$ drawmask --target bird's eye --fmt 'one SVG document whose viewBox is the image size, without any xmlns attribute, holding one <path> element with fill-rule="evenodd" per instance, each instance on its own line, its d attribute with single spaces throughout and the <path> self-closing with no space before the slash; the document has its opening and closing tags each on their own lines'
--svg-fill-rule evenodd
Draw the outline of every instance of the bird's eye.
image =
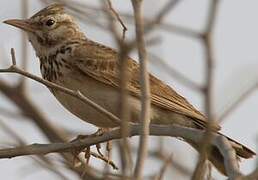
<svg viewBox="0 0 258 180">
<path fill-rule="evenodd" d="M 46 25 L 50 27 L 51 26 L 56 23 L 55 22 L 53 19 L 50 19 L 46 21 Z"/>
</svg>

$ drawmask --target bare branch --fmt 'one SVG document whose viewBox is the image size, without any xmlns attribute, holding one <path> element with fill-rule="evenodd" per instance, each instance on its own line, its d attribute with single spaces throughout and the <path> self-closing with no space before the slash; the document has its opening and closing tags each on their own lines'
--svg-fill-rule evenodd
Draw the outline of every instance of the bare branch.
<svg viewBox="0 0 258 180">
<path fill-rule="evenodd" d="M 39 159 L 38 159 L 35 157 L 31 157 L 34 161 L 44 168 L 45 168 L 53 172 L 59 176 L 63 178 L 61 179 L 66 179 L 57 169 L 50 160 L 46 157 L 39 155 L 38 156 Z M 0 125 L 5 132 L 7 133 L 16 140 L 20 147 L 25 145 L 25 141 L 12 129 L 6 124 L 1 120 L 0 121 Z"/>
<path fill-rule="evenodd" d="M 170 164 L 172 163 L 172 155 L 170 156 L 167 158 L 166 158 L 162 167 L 160 170 L 159 174 L 155 177 L 155 180 L 162 180 L 164 176 L 165 172 L 169 165 Z"/>
<path fill-rule="evenodd" d="M 135 19 L 136 37 L 138 50 L 138 54 L 140 63 L 140 72 L 141 94 L 141 112 L 140 123 L 142 128 L 141 132 L 139 148 L 136 163 L 134 175 L 135 179 L 140 180 L 142 177 L 143 170 L 144 166 L 144 162 L 146 158 L 147 154 L 148 140 L 149 131 L 150 119 L 150 101 L 151 103 L 150 95 L 151 97 L 150 90 L 149 75 L 148 71 L 147 62 L 147 53 L 145 48 L 144 35 L 144 23 L 142 19 L 142 0 L 131 0 L 133 6 Z"/>
<path fill-rule="evenodd" d="M 83 102 L 89 105 L 90 105 L 100 112 L 104 114 L 112 120 L 117 124 L 118 124 L 119 126 L 120 122 L 119 118 L 114 115 L 94 102 L 89 99 L 82 94 L 78 91 L 74 91 L 72 90 L 61 86 L 36 76 L 22 70 L 17 67 L 16 66 L 16 61 L 14 49 L 13 48 L 11 49 L 12 59 L 13 65 L 10 67 L 6 69 L 0 69 L 0 73 L 4 73 L 8 72 L 11 73 L 15 73 L 20 74 L 26 77 L 36 81 L 42 84 L 51 89 L 59 90 L 60 91 L 70 95 L 77 98 Z"/>
<path fill-rule="evenodd" d="M 121 38 L 117 31 L 116 30 L 114 22 L 112 16 L 115 12 L 118 16 L 118 13 L 112 8 L 114 12 L 111 11 L 104 7 L 103 9 L 105 10 L 109 23 L 109 29 L 113 36 L 113 37 L 117 44 L 119 48 L 119 58 L 118 56 L 119 64 L 119 85 L 120 89 L 119 100 L 120 98 L 119 104 L 120 108 L 119 117 L 121 119 L 121 123 L 122 143 L 122 148 L 120 148 L 120 158 L 122 166 L 122 173 L 124 177 L 123 178 L 127 176 L 131 176 L 132 170 L 132 160 L 130 143 L 127 138 L 128 136 L 128 127 L 130 115 L 130 107 L 128 104 L 128 96 L 129 96 L 127 88 L 130 74 L 128 72 L 128 54 L 131 50 L 133 46 L 129 47 L 126 43 L 124 37 Z M 112 7 L 112 3 L 111 5 L 110 3 L 108 8 Z M 117 19 L 120 18 L 119 16 Z"/>
<path fill-rule="evenodd" d="M 113 161 L 112 161 L 105 157 L 93 152 L 90 152 L 90 155 L 94 156 L 94 157 L 99 159 L 105 162 L 109 165 L 112 166 L 113 169 L 118 170 L 118 168 Z"/>
<path fill-rule="evenodd" d="M 25 93 L 24 95 L 20 90 L 15 87 L 8 86 L 4 81 L 0 81 L 0 90 L 12 101 L 23 111 L 25 115 L 31 118 L 45 134 L 49 139 L 52 142 L 63 142 L 65 141 L 65 137 L 63 133 L 58 129 L 51 125 L 35 106 L 32 102 L 29 101 Z M 94 172 L 94 171 L 89 169 L 85 169 L 85 163 L 82 161 L 80 166 L 74 167 L 73 162 L 72 164 L 74 157 L 69 153 L 63 153 L 65 154 L 60 154 L 64 157 L 67 168 L 71 169 L 79 175 L 81 175 L 83 171 L 85 175 L 82 178 L 84 179 L 98 177 L 99 175 L 95 173 Z M 16 67 L 17 66 L 13 65 L 12 66 L 6 69 L 0 69 L 0 73 L 3 72 L 17 73 L 34 80 L 39 82 L 42 83 L 48 87 L 49 84 L 51 86 L 48 88 L 54 87 L 62 89 L 64 87 L 59 87 L 56 84 L 48 82 L 43 79 L 22 70 Z M 14 64 L 16 62 L 14 50 L 13 50 L 12 54 L 13 58 L 12 59 Z M 79 92 L 74 92 L 70 91 L 73 93 L 76 93 L 79 98 L 81 96 Z M 62 90 L 66 91 L 65 89 Z"/>
<path fill-rule="evenodd" d="M 203 141 L 200 152 L 199 159 L 192 177 L 194 179 L 192 180 L 197 180 L 202 179 L 203 176 L 205 171 L 204 172 L 206 157 L 207 159 L 207 154 L 209 154 L 208 147 L 210 146 L 210 142 L 212 137 L 211 135 L 212 131 L 212 126 L 214 118 L 213 111 L 213 79 L 214 75 L 213 71 L 214 61 L 214 57 L 212 43 L 212 33 L 217 15 L 218 7 L 219 0 L 212 0 L 210 3 L 205 31 L 202 37 L 203 37 L 203 45 L 205 52 L 206 61 L 205 76 L 206 80 L 205 81 L 205 87 L 203 91 L 205 97 L 204 101 L 205 111 L 208 121 L 208 123 L 206 131 L 206 135 Z"/>
<path fill-rule="evenodd" d="M 191 170 L 186 167 L 182 165 L 182 162 L 177 161 L 174 159 L 173 158 L 171 164 L 170 162 L 171 168 L 172 169 L 174 169 L 181 173 L 182 175 L 186 175 L 190 176 L 192 174 Z M 149 150 L 148 153 L 149 155 L 158 159 L 164 161 L 167 159 L 167 153 L 159 150 Z"/>
<path fill-rule="evenodd" d="M 73 151 L 77 149 L 82 149 L 99 143 L 106 142 L 112 140 L 118 139 L 122 138 L 119 127 L 109 132 L 105 132 L 102 136 L 92 137 L 86 138 L 71 142 L 65 143 L 40 144 L 33 144 L 25 146 L 13 148 L 1 149 L 0 152 L 0 158 L 10 158 L 19 156 L 30 155 L 39 155 L 56 152 L 68 152 Z M 200 143 L 205 135 L 205 131 L 177 126 L 170 126 L 150 125 L 150 135 L 157 136 L 164 136 L 179 137 L 190 140 L 196 143 Z M 230 160 L 229 164 L 227 166 L 227 170 L 230 170 L 232 172 L 237 172 L 235 166 L 234 162 L 236 162 L 235 156 L 231 156 L 232 154 L 231 148 L 227 148 L 231 146 L 225 146 L 225 144 L 229 144 L 228 140 L 224 138 L 221 142 L 221 135 L 212 132 L 213 139 L 211 143 L 217 147 L 222 153 L 225 159 Z M 130 125 L 129 137 L 141 134 L 141 125 Z"/>
<path fill-rule="evenodd" d="M 227 119 L 228 114 L 229 116 L 232 111 L 233 111 L 246 99 L 256 90 L 258 89 L 258 83 L 255 84 L 255 85 L 251 87 L 244 93 L 239 97 L 238 98 L 234 103 L 235 104 L 233 104 L 228 108 L 218 117 L 218 121 L 220 122 L 224 120 L 226 117 Z"/>
<path fill-rule="evenodd" d="M 119 15 L 119 13 L 116 13 L 118 12 L 114 9 L 110 0 L 107 0 L 108 5 L 110 10 L 114 15 L 118 21 L 121 25 L 123 29 L 123 32 L 122 39 L 125 39 L 125 35 L 127 30 L 127 28 L 123 21 L 122 20 Z"/>
<path fill-rule="evenodd" d="M 49 158 L 48 158 L 44 156 L 40 155 L 38 156 L 40 159 L 37 158 L 32 156 L 33 157 L 29 157 L 35 162 L 29 165 L 29 170 L 32 171 L 31 165 L 32 166 L 35 167 L 35 163 L 36 164 L 43 168 L 52 172 L 58 176 L 59 176 L 60 179 L 64 180 L 68 180 L 66 176 L 65 178 L 65 175 L 64 175 L 59 171 L 57 166 L 55 166 L 55 164 L 51 162 Z M 24 175 L 24 171 L 23 169 L 21 170 L 23 173 Z M 30 174 L 32 173 L 32 172 L 27 172 Z M 35 172 L 34 170 L 33 173 L 34 171 Z"/>
<path fill-rule="evenodd" d="M 173 1 L 168 1 L 167 5 L 166 3 L 165 5 L 159 12 L 154 19 L 149 22 L 147 21 L 145 21 L 149 23 L 147 25 L 146 23 L 145 32 L 146 33 L 150 32 L 153 28 L 162 23 L 163 19 L 165 18 L 167 14 L 171 12 L 174 7 L 175 9 L 176 5 L 181 1 L 177 0 L 171 0 Z"/>
<path fill-rule="evenodd" d="M 21 118 L 25 118 L 25 114 L 24 114 L 21 112 L 16 112 L 12 110 L 7 109 L 9 108 L 0 107 L 0 111 L 1 115 L 6 116 L 4 117 L 9 117 L 14 119 Z"/>
<path fill-rule="evenodd" d="M 229 142 L 225 137 L 222 136 L 218 138 L 216 145 L 219 147 L 221 147 L 220 150 L 224 158 L 224 162 L 226 169 L 227 174 L 228 172 L 228 177 L 231 179 L 236 179 L 238 177 L 242 176 L 241 172 L 240 172 L 237 158 L 235 150 L 232 147 Z"/>
<path fill-rule="evenodd" d="M 196 92 L 201 92 L 203 89 L 203 87 L 195 82 L 188 78 L 180 72 L 174 68 L 168 65 L 166 62 L 156 55 L 152 53 L 148 53 L 150 54 L 150 59 L 149 59 L 153 64 L 157 64 L 162 66 L 162 69 L 168 72 L 171 77 L 176 78 L 179 82 L 193 90 L 198 91 Z"/>
<path fill-rule="evenodd" d="M 27 39 L 26 34 L 25 32 L 22 32 L 21 48 L 22 58 L 22 64 L 21 66 L 23 70 L 27 71 L 28 65 L 28 43 Z M 28 18 L 29 5 L 28 0 L 24 0 L 24 2 L 22 4 L 22 18 Z M 26 78 L 22 76 L 21 76 L 17 87 L 22 90 L 21 91 L 25 92 L 25 86 Z"/>
</svg>

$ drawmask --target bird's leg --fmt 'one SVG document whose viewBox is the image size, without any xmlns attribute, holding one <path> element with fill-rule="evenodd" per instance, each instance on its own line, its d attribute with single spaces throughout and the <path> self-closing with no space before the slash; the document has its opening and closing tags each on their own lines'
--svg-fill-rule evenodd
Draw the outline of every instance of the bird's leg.
<svg viewBox="0 0 258 180">
<path fill-rule="evenodd" d="M 86 162 L 88 165 L 91 155 L 90 147 L 88 147 L 84 150 L 85 154 L 84 156 L 86 160 Z"/>
<path fill-rule="evenodd" d="M 88 135 L 79 135 L 74 139 L 71 142 L 83 140 L 83 139 L 93 137 L 102 136 L 105 132 L 109 131 L 109 128 L 99 128 L 95 133 Z M 75 158 L 82 152 L 86 153 L 85 154 L 84 156 L 85 158 L 87 163 L 89 162 L 91 154 L 90 147 L 86 147 L 85 149 L 77 150 L 76 151 L 74 154 L 75 154 Z M 108 141 L 106 147 L 107 157 L 108 163 L 109 165 L 110 159 L 111 143 L 112 142 Z M 105 158 L 105 157 L 101 151 L 101 144 L 99 143 L 95 145 L 98 153 L 99 155 L 100 156 Z"/>
<path fill-rule="evenodd" d="M 90 157 L 91 153 L 90 152 L 90 145 L 89 147 L 78 149 L 78 148 L 73 150 L 72 152 L 73 156 L 74 154 L 73 165 L 76 167 L 79 161 L 78 156 L 81 152 L 84 152 L 85 154 L 84 156 L 86 160 L 87 165 L 88 164 Z M 79 135 L 74 139 L 69 142 L 71 142 L 80 141 L 84 139 L 89 137 L 89 135 Z"/>
<path fill-rule="evenodd" d="M 81 152 L 81 150 L 73 150 L 72 152 L 73 156 L 73 160 L 72 163 L 73 161 L 73 166 L 76 167 L 81 165 L 81 163 L 78 157 L 78 156 Z"/>
<path fill-rule="evenodd" d="M 102 136 L 105 132 L 109 131 L 109 128 L 100 128 L 97 130 L 98 131 L 91 135 L 91 136 L 95 137 L 98 136 Z M 96 144 L 96 148 L 99 155 L 103 157 L 104 157 L 103 153 L 100 151 L 101 147 L 101 144 L 97 143 L 99 144 Z"/>
<path fill-rule="evenodd" d="M 111 141 L 107 141 L 106 146 L 107 158 L 109 162 L 111 158 L 112 142 Z"/>
<path fill-rule="evenodd" d="M 110 160 L 110 154 L 112 146 L 111 141 L 108 141 L 106 145 L 107 159 L 109 163 Z M 109 131 L 111 129 L 107 128 L 99 128 L 97 132 L 92 135 L 95 136 L 100 136 L 104 134 L 104 133 Z M 100 152 L 101 146 L 102 145 L 98 143 L 97 145 L 96 143 L 96 148 L 99 155 L 103 157 L 105 157 L 101 151 Z"/>
</svg>

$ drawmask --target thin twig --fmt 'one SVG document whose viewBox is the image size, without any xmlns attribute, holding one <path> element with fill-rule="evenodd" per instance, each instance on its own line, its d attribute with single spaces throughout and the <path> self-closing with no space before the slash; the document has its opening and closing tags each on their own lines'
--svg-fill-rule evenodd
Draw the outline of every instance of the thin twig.
<svg viewBox="0 0 258 180">
<path fill-rule="evenodd" d="M 101 160 L 105 162 L 109 165 L 115 170 L 118 170 L 118 168 L 115 164 L 114 162 L 107 158 L 96 153 L 92 152 L 90 152 L 90 155 L 94 156 L 96 158 Z"/>
<path fill-rule="evenodd" d="M 31 120 L 38 128 L 42 134 L 44 134 L 50 142 L 65 142 L 66 140 L 67 135 L 59 128 L 57 128 L 50 123 L 50 122 L 35 104 L 28 98 L 27 94 L 22 93 L 19 89 L 16 88 L 16 86 L 12 86 L 7 83 L 4 81 L 0 80 L 0 90 L 3 95 L 4 95 L 20 109 L 23 114 Z M 81 162 L 81 166 L 78 166 L 74 167 L 73 163 L 74 157 L 72 154 L 68 153 L 61 153 L 61 156 L 65 159 L 64 163 L 68 169 L 72 170 L 79 176 L 81 175 L 84 170 L 85 172 L 85 164 L 82 160 Z M 84 178 L 85 180 L 90 178 L 93 179 L 96 175 L 98 178 L 98 173 L 94 173 L 97 171 L 89 168 L 87 168 L 87 173 L 86 173 Z"/>
<path fill-rule="evenodd" d="M 251 87 L 239 97 L 238 98 L 234 103 L 235 104 L 233 104 L 228 108 L 218 117 L 218 121 L 221 122 L 226 118 L 227 118 L 228 115 L 230 115 L 230 113 L 236 109 L 241 103 L 249 97 L 250 97 L 250 96 L 254 91 L 258 89 L 258 83 L 255 84 L 255 85 Z"/>
<path fill-rule="evenodd" d="M 171 165 L 172 161 L 172 155 L 168 157 L 167 157 L 164 162 L 163 166 L 161 168 L 159 173 L 155 178 L 155 180 L 162 180 L 167 169 L 170 163 Z"/>
<path fill-rule="evenodd" d="M 51 82 L 43 79 L 27 72 L 22 70 L 17 67 L 16 66 L 16 61 L 14 49 L 13 48 L 11 49 L 12 59 L 13 65 L 6 69 L 0 69 L 0 73 L 7 72 L 11 73 L 15 73 L 20 74 L 38 82 L 48 87 L 48 88 L 58 90 L 65 93 L 77 98 L 83 102 L 89 105 L 90 105 L 100 112 L 104 114 L 108 117 L 115 123 L 119 125 L 120 123 L 120 122 L 119 118 L 114 115 L 88 98 L 86 97 L 78 91 L 74 91 L 70 89 L 66 88 Z"/>
<path fill-rule="evenodd" d="M 39 155 L 38 157 L 39 159 L 34 158 L 36 157 L 31 157 L 34 161 L 43 167 L 53 172 L 61 177 L 63 178 L 61 179 L 66 179 L 57 169 L 50 160 L 46 157 Z M 4 131 L 10 135 L 10 136 L 14 138 L 19 145 L 19 146 L 23 146 L 25 145 L 25 141 L 12 129 L 6 124 L 1 120 L 0 121 L 0 125 Z"/>
<path fill-rule="evenodd" d="M 235 150 L 232 147 L 229 142 L 226 138 L 222 136 L 218 138 L 216 145 L 219 147 L 221 147 L 220 150 L 220 151 L 224 158 L 224 162 L 227 174 L 228 174 L 229 179 L 235 179 L 241 176 L 243 176 L 242 175 L 239 169 L 239 166 Z"/>
<path fill-rule="evenodd" d="M 174 78 L 187 87 L 198 92 L 201 92 L 203 88 L 202 86 L 196 83 L 190 79 L 174 68 L 170 66 L 162 59 L 156 55 L 152 53 L 149 53 L 150 57 L 150 62 L 154 63 L 152 64 L 157 64 L 163 67 L 161 68 L 166 71 Z"/>
<path fill-rule="evenodd" d="M 162 22 L 163 21 L 158 22 L 157 19 L 153 21 L 153 20 L 147 17 L 144 17 L 143 20 L 147 24 L 154 24 L 155 26 L 155 23 L 150 23 L 155 21 L 156 23 L 157 28 L 179 35 L 187 37 L 196 39 L 200 39 L 202 35 L 201 33 L 189 28 L 173 24 Z M 105 28 L 108 29 L 102 24 L 97 22 L 96 18 L 98 18 L 102 16 L 98 16 L 94 18 L 94 21 L 92 21 L 93 17 L 88 15 L 80 15 L 85 13 L 85 9 L 93 11 L 95 11 L 98 13 L 104 12 L 102 8 L 95 7 L 88 4 L 78 2 L 74 2 L 70 4 L 69 3 L 65 3 L 67 7 L 73 11 L 76 15 L 76 16 L 84 21 L 87 20 L 87 22 L 91 23 L 91 24 L 101 28 L 101 29 Z M 126 13 L 118 11 L 119 12 L 116 11 L 120 16 L 121 17 L 125 19 L 128 23 L 132 23 L 134 18 L 131 14 Z M 60 0 L 51 0 L 51 2 L 60 2 Z M 177 4 L 171 5 L 171 9 L 173 9 L 173 6 Z M 166 9 L 165 5 L 163 9 Z M 162 14 L 161 10 L 159 14 Z M 80 9 L 84 9 L 84 11 L 82 10 Z M 78 12 L 82 13 L 80 14 Z"/>
<path fill-rule="evenodd" d="M 204 101 L 205 113 L 208 120 L 205 139 L 204 137 L 200 150 L 199 159 L 194 171 L 192 178 L 194 180 L 198 180 L 203 178 L 204 176 L 205 162 L 209 153 L 208 150 L 212 136 L 211 137 L 212 131 L 212 126 L 214 118 L 213 113 L 213 80 L 214 75 L 213 71 L 214 61 L 214 57 L 212 43 L 212 33 L 217 15 L 218 7 L 219 0 L 212 0 L 210 3 L 205 31 L 202 37 L 203 37 L 203 45 L 205 52 L 206 59 L 205 78 L 206 76 L 205 84 L 205 88 L 203 89 L 204 97 L 205 95 Z"/>
<path fill-rule="evenodd" d="M 153 28 L 162 23 L 163 19 L 167 16 L 167 14 L 171 12 L 172 9 L 176 7 L 176 5 L 181 1 L 177 0 L 171 0 L 173 1 L 168 1 L 168 3 L 164 5 L 164 6 L 155 17 L 154 19 L 148 22 L 149 21 L 145 21 L 149 23 L 144 26 L 146 26 L 145 29 L 145 34 L 150 33 Z"/>
<path fill-rule="evenodd" d="M 114 22 L 112 16 L 114 12 L 118 14 L 113 8 L 113 12 L 105 10 L 108 8 L 103 8 L 105 11 L 108 19 L 109 25 L 109 29 L 113 36 L 113 37 L 119 48 L 119 54 L 118 58 L 119 64 L 119 82 L 120 92 L 119 96 L 120 101 L 119 102 L 120 112 L 119 117 L 121 120 L 121 133 L 123 138 L 122 139 L 122 148 L 120 148 L 120 158 L 122 166 L 122 174 L 124 175 L 123 179 L 124 178 L 128 176 L 131 176 L 132 170 L 132 159 L 130 143 L 127 138 L 128 136 L 128 127 L 130 115 L 130 107 L 128 103 L 128 98 L 129 96 L 127 88 L 130 74 L 128 72 L 128 53 L 133 49 L 127 45 L 124 39 L 122 39 L 116 30 Z"/>
<path fill-rule="evenodd" d="M 28 43 L 27 39 L 26 34 L 25 32 L 22 32 L 21 48 L 22 58 L 22 62 L 21 66 L 23 70 L 27 71 L 28 65 Z M 28 18 L 29 5 L 28 0 L 24 0 L 24 2 L 22 4 L 22 18 Z M 21 91 L 26 92 L 25 89 L 26 78 L 23 76 L 21 76 L 17 86 Z"/>
<path fill-rule="evenodd" d="M 0 123 L 1 128 L 2 126 L 3 131 L 10 135 L 10 136 L 16 140 L 16 144 L 17 142 L 20 146 L 26 144 L 23 142 L 25 142 L 19 135 L 6 124 L 5 124 L 3 120 L 1 118 Z"/>
<path fill-rule="evenodd" d="M 123 29 L 122 39 L 124 40 L 125 38 L 126 33 L 127 29 L 126 25 L 124 23 L 119 15 L 119 13 L 116 13 L 118 12 L 114 9 L 110 0 L 107 0 L 108 6 L 110 10 L 114 15 L 118 21 L 121 25 Z"/>
<path fill-rule="evenodd" d="M 142 0 L 131 0 L 133 6 L 135 21 L 136 37 L 138 50 L 138 54 L 140 63 L 140 73 L 141 95 L 141 108 L 140 123 L 142 128 L 141 133 L 138 152 L 135 169 L 134 173 L 134 177 L 136 180 L 140 180 L 142 177 L 144 165 L 144 162 L 147 156 L 148 138 L 149 134 L 150 116 L 150 104 L 151 100 L 149 76 L 147 64 L 147 53 L 145 48 L 144 33 L 144 23 L 142 19 Z"/>
<path fill-rule="evenodd" d="M 40 159 L 37 158 L 32 156 L 33 157 L 30 157 L 35 163 L 31 163 L 28 165 L 31 167 L 27 167 L 27 170 L 30 172 L 26 172 L 30 175 L 33 173 L 31 172 L 35 173 L 35 170 L 32 169 L 32 167 L 36 168 L 35 164 L 36 162 L 36 165 L 38 165 L 43 168 L 54 173 L 55 174 L 62 180 L 68 180 L 68 178 L 63 174 L 62 174 L 58 168 L 58 166 L 54 166 L 56 165 L 52 163 L 48 158 L 43 156 L 39 156 Z M 20 169 L 20 171 L 24 174 L 25 174 L 25 170 L 24 169 Z"/>
<path fill-rule="evenodd" d="M 190 176 L 192 174 L 191 170 L 184 166 L 181 162 L 177 161 L 174 159 L 172 159 L 171 165 L 171 169 L 176 170 L 182 174 L 183 175 Z M 148 155 L 149 155 L 160 160 L 165 161 L 167 158 L 167 153 L 159 150 L 150 150 L 148 151 Z"/>
<path fill-rule="evenodd" d="M 2 116 L 9 117 L 15 119 L 19 118 L 19 121 L 21 118 L 25 118 L 25 114 L 24 114 L 21 112 L 15 112 L 6 108 L 2 107 L 0 107 L 0 113 Z"/>
<path fill-rule="evenodd" d="M 195 30 L 187 28 L 188 27 L 183 27 L 178 25 L 167 23 L 161 21 L 159 22 L 156 20 L 153 21 L 153 20 L 147 17 L 144 17 L 143 20 L 147 24 L 157 25 L 156 26 L 157 28 L 179 35 L 186 37 L 192 38 L 195 39 L 200 39 L 202 35 L 201 33 Z M 124 19 L 128 21 L 128 23 L 132 23 L 132 20 L 135 18 L 130 14 L 119 12 L 120 16 L 124 18 Z M 152 22 L 156 22 L 156 24 L 154 23 Z"/>
</svg>

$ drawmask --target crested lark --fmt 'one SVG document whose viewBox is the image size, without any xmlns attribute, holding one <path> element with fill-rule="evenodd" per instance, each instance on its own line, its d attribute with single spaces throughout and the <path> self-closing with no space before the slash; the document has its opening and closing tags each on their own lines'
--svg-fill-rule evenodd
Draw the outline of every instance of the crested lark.
<svg viewBox="0 0 258 180">
<path fill-rule="evenodd" d="M 43 78 L 73 90 L 78 90 L 83 94 L 115 115 L 119 115 L 119 100 L 118 53 L 113 49 L 90 40 L 82 33 L 72 17 L 65 12 L 63 6 L 59 4 L 54 4 L 45 8 L 34 15 L 30 19 L 20 20 L 15 19 L 5 21 L 5 23 L 15 26 L 27 32 L 30 41 L 36 52 L 40 60 L 40 68 Z M 151 123 L 162 124 L 175 124 L 191 128 L 204 129 L 207 127 L 207 119 L 198 111 L 184 98 L 178 94 L 170 87 L 154 76 L 150 75 L 151 101 Z M 90 106 L 85 104 L 73 97 L 58 91 L 51 91 L 54 95 L 63 106 L 76 116 L 85 121 L 100 127 L 116 127 L 113 121 Z M 138 121 L 141 108 L 139 99 L 140 95 L 139 68 L 138 63 L 128 57 L 128 69 L 130 76 L 128 87 L 129 95 L 128 101 L 130 108 L 130 120 L 136 122 Z M 225 168 L 222 156 L 216 147 L 213 146 L 209 159 L 221 172 L 225 174 Z M 249 158 L 256 154 L 239 143 L 233 140 L 228 138 L 239 157 Z M 220 125 L 213 125 L 214 133 L 220 129 Z M 198 149 L 198 145 L 188 142 Z"/>
</svg>

